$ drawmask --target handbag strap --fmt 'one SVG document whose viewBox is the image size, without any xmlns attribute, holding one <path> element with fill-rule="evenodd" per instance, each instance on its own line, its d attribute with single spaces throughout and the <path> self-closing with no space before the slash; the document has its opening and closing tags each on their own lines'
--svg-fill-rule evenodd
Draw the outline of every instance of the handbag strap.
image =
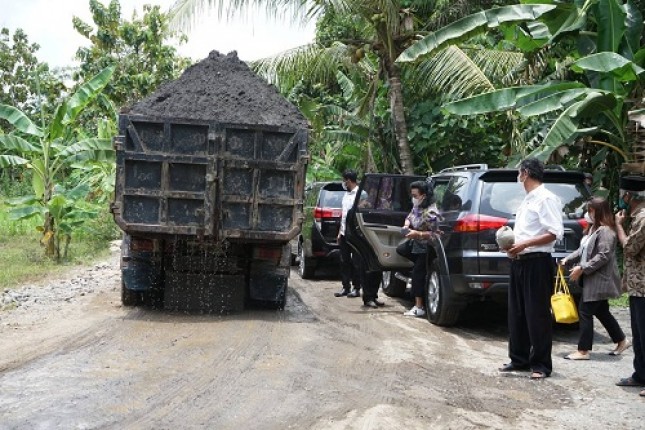
<svg viewBox="0 0 645 430">
<path fill-rule="evenodd" d="M 555 288 L 554 292 L 557 293 L 562 293 L 568 295 L 570 295 L 569 289 L 566 281 L 564 277 L 562 265 L 561 267 L 559 264 L 557 272 L 557 276 L 555 284 Z"/>
</svg>

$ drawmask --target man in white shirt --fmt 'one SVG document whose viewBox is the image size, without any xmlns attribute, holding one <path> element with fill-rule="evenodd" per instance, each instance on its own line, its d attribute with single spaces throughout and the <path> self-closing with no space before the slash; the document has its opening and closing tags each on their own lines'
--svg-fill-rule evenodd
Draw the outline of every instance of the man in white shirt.
<svg viewBox="0 0 645 430">
<path fill-rule="evenodd" d="M 351 249 L 345 238 L 346 222 L 347 213 L 353 206 L 358 190 L 357 177 L 357 173 L 351 170 L 348 170 L 343 173 L 343 187 L 347 190 L 342 200 L 342 212 L 339 233 L 337 238 L 340 251 L 341 278 L 342 282 L 342 290 L 333 294 L 337 297 L 347 296 L 348 297 L 360 297 L 360 267 L 356 267 L 352 260 L 352 254 Z M 350 291 L 352 284 L 354 288 Z"/>
<path fill-rule="evenodd" d="M 562 205 L 559 199 L 543 185 L 544 164 L 536 158 L 528 158 L 520 164 L 518 181 L 522 183 L 527 194 L 517 210 L 514 232 L 515 242 L 507 251 L 508 255 L 512 259 L 508 297 L 509 355 L 511 362 L 501 367 L 499 371 L 531 371 L 531 379 L 542 379 L 550 376 L 552 369 L 552 318 L 550 308 L 550 297 L 552 293 L 555 271 L 555 266 L 551 256 L 555 242 L 563 237 Z"/>
</svg>

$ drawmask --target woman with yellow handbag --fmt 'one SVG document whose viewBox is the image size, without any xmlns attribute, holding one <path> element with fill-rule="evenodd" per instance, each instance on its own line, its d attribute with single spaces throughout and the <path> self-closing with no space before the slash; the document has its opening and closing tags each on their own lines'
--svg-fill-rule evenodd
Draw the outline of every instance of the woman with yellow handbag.
<svg viewBox="0 0 645 430">
<path fill-rule="evenodd" d="M 575 263 L 570 272 L 569 279 L 573 281 L 578 281 L 582 289 L 582 297 L 579 305 L 580 333 L 577 351 L 564 357 L 573 360 L 589 360 L 593 342 L 593 316 L 597 317 L 608 333 L 612 340 L 616 345 L 609 355 L 619 355 L 631 345 L 609 309 L 608 299 L 618 297 L 620 293 L 620 278 L 616 261 L 616 251 L 617 238 L 613 214 L 607 200 L 599 197 L 593 197 L 587 205 L 587 211 L 589 227 L 586 235 L 582 238 L 580 246 L 575 252 L 560 261 L 563 266 L 569 263 Z"/>
</svg>

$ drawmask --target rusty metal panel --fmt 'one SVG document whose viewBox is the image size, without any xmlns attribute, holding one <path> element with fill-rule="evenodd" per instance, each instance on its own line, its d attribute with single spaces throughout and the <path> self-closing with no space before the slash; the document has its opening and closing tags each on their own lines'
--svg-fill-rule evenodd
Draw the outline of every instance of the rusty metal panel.
<svg viewBox="0 0 645 430">
<path fill-rule="evenodd" d="M 166 118 L 120 115 L 119 134 L 114 140 L 117 153 L 117 176 L 113 211 L 116 221 L 123 230 L 130 233 L 142 232 L 175 235 L 193 235 L 208 236 L 218 240 L 228 239 L 288 241 L 298 233 L 302 217 L 302 202 L 307 158 L 306 149 L 307 131 L 275 127 L 222 124 L 185 120 L 174 122 Z"/>
</svg>

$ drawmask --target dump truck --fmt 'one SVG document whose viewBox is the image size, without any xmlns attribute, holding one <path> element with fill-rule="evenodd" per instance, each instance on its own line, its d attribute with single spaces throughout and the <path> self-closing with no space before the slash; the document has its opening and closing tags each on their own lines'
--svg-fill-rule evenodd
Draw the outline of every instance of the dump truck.
<svg viewBox="0 0 645 430">
<path fill-rule="evenodd" d="M 123 231 L 121 262 L 122 279 L 121 298 L 124 306 L 146 304 L 172 310 L 220 312 L 240 311 L 250 302 L 281 308 L 285 305 L 291 258 L 290 241 L 300 233 L 307 159 L 308 123 L 297 109 L 232 53 L 224 56 L 213 50 L 207 58 L 187 69 L 180 78 L 162 86 L 153 94 L 125 109 L 119 115 L 118 134 L 115 138 L 116 168 L 115 196 L 111 208 L 115 221 Z"/>
</svg>

